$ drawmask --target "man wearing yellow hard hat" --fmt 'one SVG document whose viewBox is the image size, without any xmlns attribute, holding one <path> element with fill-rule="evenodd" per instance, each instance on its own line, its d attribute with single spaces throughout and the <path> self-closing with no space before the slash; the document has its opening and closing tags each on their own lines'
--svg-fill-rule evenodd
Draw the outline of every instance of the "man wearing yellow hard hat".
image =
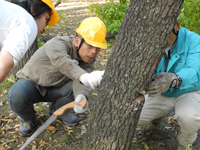
<svg viewBox="0 0 200 150">
<path fill-rule="evenodd" d="M 0 7 L 1 5 L 0 14 L 0 84 L 4 80 L 12 68 L 20 61 L 35 39 L 45 32 L 45 28 L 48 24 L 48 26 L 53 26 L 59 21 L 59 17 L 53 6 L 52 0 L 12 0 L 9 2 L 4 0 L 0 0 Z"/>
<path fill-rule="evenodd" d="M 101 49 L 107 49 L 106 35 L 107 31 L 104 23 L 97 17 L 85 18 L 76 30 L 76 37 L 64 36 L 57 36 L 47 42 L 38 50 L 34 54 L 22 70 L 17 72 L 17 76 L 19 79 L 11 88 L 8 94 L 8 102 L 11 110 L 17 114 L 21 123 L 19 130 L 20 135 L 25 136 L 29 136 L 33 133 L 36 117 L 33 104 L 39 102 L 49 102 L 53 103 L 50 107 L 49 112 L 51 114 L 62 106 L 75 100 L 77 103 L 83 99 L 87 99 L 94 87 L 100 84 L 104 71 L 93 71 L 94 67 L 95 59 L 100 50 Z M 77 125 L 81 120 L 68 109 L 63 115 L 58 117 L 63 123 L 70 125 Z M 83 109 L 76 104 L 73 110 L 77 113 L 81 113 L 85 111 L 87 107 Z"/>
</svg>

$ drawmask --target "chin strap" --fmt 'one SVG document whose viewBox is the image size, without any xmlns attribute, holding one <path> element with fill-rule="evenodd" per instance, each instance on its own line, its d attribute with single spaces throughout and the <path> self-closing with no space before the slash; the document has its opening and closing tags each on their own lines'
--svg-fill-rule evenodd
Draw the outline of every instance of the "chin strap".
<svg viewBox="0 0 200 150">
<path fill-rule="evenodd" d="M 82 38 L 79 46 L 77 50 L 77 54 L 80 59 L 80 57 L 79 52 L 80 48 L 82 45 L 84 41 L 84 39 Z"/>
</svg>

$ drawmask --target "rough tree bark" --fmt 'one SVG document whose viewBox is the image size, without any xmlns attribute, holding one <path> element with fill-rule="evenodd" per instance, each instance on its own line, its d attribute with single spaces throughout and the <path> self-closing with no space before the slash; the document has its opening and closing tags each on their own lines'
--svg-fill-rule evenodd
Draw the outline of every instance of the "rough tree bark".
<svg viewBox="0 0 200 150">
<path fill-rule="evenodd" d="M 120 28 L 113 50 L 106 67 L 105 73 L 97 92 L 98 95 L 94 110 L 90 119 L 87 131 L 82 144 L 82 149 L 87 150 L 130 150 L 134 133 L 144 101 L 144 97 L 137 98 L 139 94 L 151 80 L 151 78 L 155 71 L 163 54 L 171 31 L 174 26 L 184 0 L 130 0 L 130 4 Z"/>
</svg>

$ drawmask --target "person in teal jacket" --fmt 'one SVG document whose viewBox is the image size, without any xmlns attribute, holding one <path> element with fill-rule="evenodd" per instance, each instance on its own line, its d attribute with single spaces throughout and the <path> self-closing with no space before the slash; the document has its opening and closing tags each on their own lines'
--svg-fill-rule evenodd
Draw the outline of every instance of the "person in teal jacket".
<svg viewBox="0 0 200 150">
<path fill-rule="evenodd" d="M 200 35 L 199 35 L 184 28 L 180 27 L 180 23 L 177 21 L 174 28 L 171 33 L 165 53 L 158 66 L 155 74 L 152 81 L 148 87 L 146 91 L 148 95 L 145 95 L 145 103 L 141 113 L 140 118 L 138 123 L 138 127 L 146 126 L 156 119 L 164 117 L 173 112 L 174 112 L 174 117 L 178 122 L 180 129 L 177 136 L 178 145 L 176 149 L 181 150 L 188 148 L 192 149 L 192 143 L 196 140 L 197 136 L 197 132 L 200 127 Z"/>
</svg>

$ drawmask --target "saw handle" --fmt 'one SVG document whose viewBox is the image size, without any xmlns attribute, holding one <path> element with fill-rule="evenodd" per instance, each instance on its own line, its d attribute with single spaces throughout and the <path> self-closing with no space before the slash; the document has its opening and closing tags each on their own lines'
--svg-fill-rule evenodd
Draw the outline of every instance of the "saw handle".
<svg viewBox="0 0 200 150">
<path fill-rule="evenodd" d="M 61 107 L 53 113 L 53 115 L 57 115 L 58 116 L 63 115 L 66 110 L 72 108 L 76 105 L 78 105 L 82 106 L 83 109 L 86 105 L 87 104 L 87 100 L 83 99 L 78 103 L 77 103 L 74 101 L 65 105 Z"/>
</svg>

